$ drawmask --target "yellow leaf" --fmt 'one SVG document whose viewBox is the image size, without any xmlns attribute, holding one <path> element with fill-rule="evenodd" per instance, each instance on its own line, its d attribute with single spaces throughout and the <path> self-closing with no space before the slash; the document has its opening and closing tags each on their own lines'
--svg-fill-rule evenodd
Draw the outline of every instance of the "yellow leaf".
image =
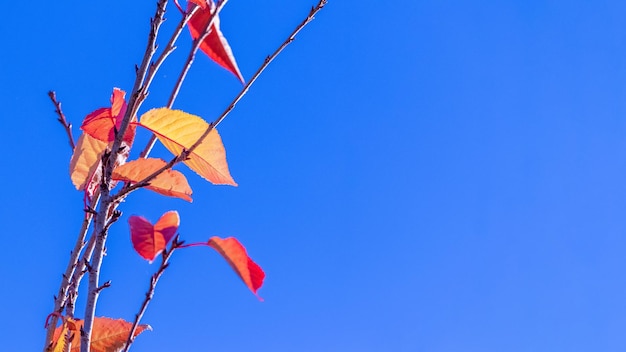
<svg viewBox="0 0 626 352">
<path fill-rule="evenodd" d="M 209 124 L 199 117 L 179 110 L 173 110 L 165 108 L 157 108 L 149 111 L 142 116 L 139 124 L 152 131 L 169 151 L 176 155 L 180 154 L 182 150 L 190 148 L 208 128 Z M 189 159 L 183 162 L 203 178 L 215 184 L 237 185 L 229 173 L 225 150 L 217 130 L 213 129 L 196 149 L 191 153 Z"/>
<path fill-rule="evenodd" d="M 92 179 L 99 178 L 101 171 L 99 167 L 102 155 L 106 148 L 108 143 L 101 141 L 83 133 L 76 144 L 70 163 L 70 174 L 72 182 L 77 189 L 81 191 L 84 190 L 87 184 L 91 183 Z"/>
<path fill-rule="evenodd" d="M 190 202 L 192 201 L 191 197 L 192 191 L 184 175 L 176 170 L 167 169 L 158 176 L 149 182 L 147 188 L 162 195 L 180 198 Z M 167 164 L 162 159 L 150 158 L 147 159 L 138 159 L 124 164 L 115 168 L 112 175 L 113 180 L 136 183 L 144 179 Z"/>
</svg>

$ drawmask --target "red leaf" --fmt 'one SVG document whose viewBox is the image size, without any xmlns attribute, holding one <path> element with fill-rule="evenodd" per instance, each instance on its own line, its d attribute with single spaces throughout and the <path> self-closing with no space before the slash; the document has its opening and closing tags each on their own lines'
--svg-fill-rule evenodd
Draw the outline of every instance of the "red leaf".
<svg viewBox="0 0 626 352">
<path fill-rule="evenodd" d="M 130 226 L 131 240 L 134 248 L 141 257 L 151 262 L 164 250 L 168 242 L 172 239 L 176 232 L 180 222 L 178 213 L 175 211 L 171 211 L 164 214 L 157 222 L 154 226 L 145 218 L 138 216 L 131 216 L 128 221 Z"/>
<path fill-rule="evenodd" d="M 124 99 L 125 95 L 124 91 L 118 88 L 114 88 L 111 98 L 111 107 L 107 108 L 101 108 L 94 111 L 86 116 L 81 127 L 84 132 L 101 141 L 108 142 L 114 141 L 115 137 L 115 129 L 119 130 L 122 121 L 127 109 L 127 105 Z M 130 125 L 123 139 L 128 145 L 132 144 L 135 132 L 135 126 Z"/>
<path fill-rule="evenodd" d="M 190 0 L 187 2 L 192 3 L 193 3 L 199 6 L 203 9 L 205 9 L 207 6 L 207 1 L 205 0 Z"/>
<path fill-rule="evenodd" d="M 200 50 L 210 57 L 215 62 L 235 75 L 241 82 L 245 82 L 240 72 L 231 49 L 226 39 L 223 35 L 220 29 L 219 14 L 213 22 L 209 33 L 200 45 Z M 206 0 L 210 7 L 201 7 L 191 18 L 188 23 L 189 28 L 192 38 L 195 40 L 199 38 L 210 19 L 212 13 L 216 7 L 212 0 Z M 192 6 L 191 1 L 188 5 L 188 12 Z M 196 0 L 192 2 L 197 4 Z"/>
<path fill-rule="evenodd" d="M 240 242 L 236 238 L 230 237 L 225 239 L 215 236 L 208 241 L 208 245 L 216 250 L 220 253 L 253 293 L 261 300 L 263 299 L 257 295 L 257 291 L 262 286 L 265 275 L 263 271 L 247 254 L 246 250 Z"/>
</svg>

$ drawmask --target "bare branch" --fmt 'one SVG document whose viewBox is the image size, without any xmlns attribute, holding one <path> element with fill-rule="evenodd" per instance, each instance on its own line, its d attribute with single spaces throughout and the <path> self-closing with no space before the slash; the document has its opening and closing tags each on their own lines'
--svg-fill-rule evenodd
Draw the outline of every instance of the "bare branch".
<svg viewBox="0 0 626 352">
<path fill-rule="evenodd" d="M 176 82 L 169 99 L 167 107 L 171 108 L 179 92 L 181 86 L 195 58 L 195 55 L 200 45 L 209 33 L 212 25 L 215 19 L 225 4 L 227 0 L 220 2 L 216 7 L 216 8 L 203 31 L 203 35 L 193 42 L 191 49 L 186 62 Z M 142 152 L 141 152 L 140 157 L 145 158 L 148 156 L 156 141 L 156 135 L 152 134 L 151 138 Z M 200 7 L 196 6 L 190 11 L 188 11 L 179 24 L 177 31 L 181 30 L 191 17 Z"/>
<path fill-rule="evenodd" d="M 48 91 L 48 95 L 55 107 L 55 111 L 59 117 L 57 120 L 61 123 L 65 130 L 68 136 L 70 146 L 73 152 L 75 147 L 75 143 L 73 137 L 71 129 L 72 129 L 72 125 L 67 120 L 61 108 L 61 103 L 57 100 L 55 91 Z"/>
<path fill-rule="evenodd" d="M 95 236 L 91 236 L 87 244 L 76 269 L 72 277 L 68 290 L 68 299 L 66 307 L 66 316 L 74 318 L 76 300 L 78 297 L 78 290 L 81 281 L 84 276 L 84 274 L 88 272 L 89 268 L 89 262 L 91 258 L 95 245 Z"/>
<path fill-rule="evenodd" d="M 75 274 L 78 264 L 78 259 L 85 245 L 85 238 L 94 215 L 86 213 L 80 230 L 73 250 L 72 250 L 68 264 L 62 278 L 61 284 L 57 295 L 55 301 L 53 313 L 61 314 L 65 307 L 70 289 L 70 281 Z M 50 323 L 47 328 L 46 341 L 44 346 L 48 346 L 52 340 L 55 328 L 58 322 L 58 315 L 52 315 Z M 90 205 L 92 208 L 96 206 L 100 198 L 98 191 L 94 196 Z"/>
<path fill-rule="evenodd" d="M 169 265 L 169 260 L 174 251 L 181 246 L 183 242 L 179 241 L 179 236 L 177 235 L 174 239 L 170 247 L 170 250 L 164 250 L 161 255 L 162 261 L 160 266 L 156 273 L 151 276 L 149 288 L 145 295 L 145 298 L 137 314 L 136 315 L 125 346 L 122 352 L 127 352 L 134 341 L 135 337 L 135 332 L 148 306 L 154 295 L 157 283 L 162 275 Z"/>
<path fill-rule="evenodd" d="M 206 134 L 207 136 L 210 130 L 220 124 L 224 119 L 233 109 L 236 105 L 247 92 L 252 85 L 266 68 L 286 47 L 294 41 L 297 34 L 307 25 L 313 20 L 315 15 L 327 4 L 327 0 L 320 0 L 318 4 L 314 7 L 312 7 L 308 15 L 292 32 L 289 36 L 271 55 L 267 57 L 263 63 L 244 87 L 227 108 L 210 126 Z"/>
<path fill-rule="evenodd" d="M 156 61 L 150 65 L 150 69 L 145 79 L 144 85 L 147 95 L 147 90 L 162 64 L 169 55 L 176 49 L 175 44 L 191 17 L 198 11 L 199 7 L 195 4 L 189 11 L 184 14 L 171 37 L 169 41 Z M 140 158 L 146 158 L 150 152 L 157 138 L 152 134 L 151 140 L 140 154 Z M 143 100 L 136 103 L 138 104 L 137 111 L 143 101 Z"/>
<path fill-rule="evenodd" d="M 106 224 L 111 213 L 117 205 L 110 195 L 110 187 L 102 187 L 102 202 L 99 208 L 94 224 L 95 245 L 89 272 L 89 279 L 87 300 L 85 312 L 83 331 L 81 335 L 81 352 L 90 352 L 91 338 L 97 300 L 99 295 L 99 275 L 105 248 L 107 233 Z M 111 149 L 110 155 L 105 163 L 105 171 L 102 176 L 104 183 L 108 186 L 111 181 L 112 172 L 119 153 L 123 137 L 132 119 L 136 114 L 138 107 L 137 101 L 143 101 L 147 93 L 146 88 L 142 85 L 157 47 L 156 42 L 159 29 L 163 22 L 168 0 L 158 0 L 155 15 L 151 20 L 148 41 L 142 62 L 138 69 L 132 92 L 127 109 Z"/>
<path fill-rule="evenodd" d="M 327 4 L 327 0 L 320 0 L 318 4 L 312 8 L 307 16 L 292 32 L 289 36 L 271 55 L 267 56 L 263 63 L 247 83 L 220 116 L 214 120 L 194 144 L 188 149 L 183 150 L 180 154 L 172 159 L 165 165 L 142 180 L 132 185 L 127 185 L 113 198 L 117 200 L 123 199 L 126 195 L 135 190 L 145 186 L 151 181 L 166 170 L 170 169 L 179 162 L 186 160 L 189 156 L 204 140 L 213 129 L 224 120 L 227 115 L 233 110 L 236 105 L 249 90 L 252 85 L 267 67 L 288 45 L 294 41 L 297 34 L 308 24 L 313 20 L 315 15 Z M 193 61 L 193 58 L 201 41 L 207 34 L 205 28 L 205 34 L 199 40 L 194 42 L 194 46 L 191 51 L 186 64 L 185 68 L 181 74 L 177 86 L 181 84 L 188 69 Z M 171 108 L 179 88 L 175 89 L 172 94 L 168 108 Z M 227 1 L 223 1 L 219 4 L 223 5 Z M 217 12 L 221 9 L 218 4 Z M 208 27 L 206 28 L 210 28 L 211 20 Z"/>
</svg>

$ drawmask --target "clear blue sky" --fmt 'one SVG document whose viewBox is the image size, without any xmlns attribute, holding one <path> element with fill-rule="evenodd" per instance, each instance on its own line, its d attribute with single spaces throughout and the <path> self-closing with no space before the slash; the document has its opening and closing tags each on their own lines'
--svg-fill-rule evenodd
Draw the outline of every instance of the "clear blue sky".
<svg viewBox="0 0 626 352">
<path fill-rule="evenodd" d="M 408 351 L 625 351 L 626 347 L 626 26 L 624 1 L 514 1 L 484 2 L 424 1 L 330 1 L 329 5 L 271 67 L 221 126 L 231 171 L 240 187 L 215 187 L 187 171 L 194 194 L 193 204 L 140 190 L 122 206 L 123 220 L 112 229 L 102 276 L 114 285 L 102 294 L 98 315 L 132 320 L 155 269 L 132 251 L 126 220 L 133 213 L 155 220 L 165 211 L 177 209 L 181 215 L 180 233 L 187 241 L 203 241 L 212 236 L 237 236 L 268 275 L 260 294 L 266 301 L 259 303 L 218 255 L 209 249 L 191 248 L 175 256 L 144 319 L 155 328 L 138 339 L 134 351 Z M 70 149 L 45 92 L 55 89 L 69 119 L 78 125 L 87 113 L 107 104 L 113 87 L 131 90 L 134 64 L 139 62 L 145 46 L 148 17 L 154 12 L 152 1 L 63 2 L 49 1 L 32 3 L 6 2 L 1 27 L 0 73 L 3 132 L 1 254 L 3 317 L 0 321 L 4 351 L 39 351 L 44 337 L 43 325 L 82 218 L 82 195 L 74 190 L 68 175 Z M 268 0 L 261 3 L 231 0 L 222 14 L 222 26 L 246 79 L 304 16 L 313 0 Z M 241 87 L 235 78 L 202 56 L 196 63 L 175 107 L 213 120 Z M 184 44 L 160 74 L 145 108 L 164 106 L 188 44 Z M 179 18 L 172 6 L 165 33 Z M 161 147 L 155 155 L 168 156 Z"/>
</svg>

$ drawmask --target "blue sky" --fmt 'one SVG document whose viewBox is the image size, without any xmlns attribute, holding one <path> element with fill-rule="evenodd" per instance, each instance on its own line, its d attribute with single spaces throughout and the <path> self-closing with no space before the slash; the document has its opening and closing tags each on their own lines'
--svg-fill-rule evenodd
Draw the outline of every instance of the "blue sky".
<svg viewBox="0 0 626 352">
<path fill-rule="evenodd" d="M 491 3 L 440 1 L 351 2 L 330 0 L 329 5 L 270 68 L 220 127 L 236 188 L 210 185 L 184 168 L 195 194 L 193 204 L 139 190 L 122 206 L 123 218 L 111 231 L 103 276 L 114 284 L 101 297 L 98 315 L 132 320 L 155 269 L 132 251 L 126 220 L 133 213 L 155 221 L 165 211 L 177 209 L 181 216 L 180 236 L 189 241 L 203 241 L 212 236 L 237 236 L 268 274 L 258 302 L 217 254 L 205 248 L 191 248 L 176 254 L 144 319 L 154 330 L 138 338 L 134 351 L 622 351 L 626 349 L 626 255 L 626 44 L 625 3 L 617 1 L 506 1 Z M 7 3 L 0 29 L 4 49 L 0 59 L 1 103 L 4 109 L 2 220 L 0 227 L 5 248 L 0 257 L 5 318 L 0 322 L 6 351 L 38 350 L 44 338 L 43 324 L 82 218 L 82 195 L 74 190 L 68 175 L 70 149 L 45 92 L 55 89 L 69 119 L 77 126 L 87 113 L 107 104 L 113 86 L 131 91 L 134 67 L 144 51 L 148 17 L 154 12 L 153 3 L 112 1 L 71 4 L 63 2 Z M 248 2 L 230 1 L 222 14 L 222 30 L 229 40 L 246 79 L 307 13 L 312 0 L 269 0 L 253 7 Z M 192 69 L 175 107 L 211 120 L 223 110 L 241 87 L 235 78 L 202 56 Z M 144 109 L 164 105 L 189 44 L 185 42 L 160 73 Z M 178 15 L 172 6 L 164 33 L 178 21 Z M 155 156 L 169 157 L 164 148 L 156 148 Z"/>
</svg>

